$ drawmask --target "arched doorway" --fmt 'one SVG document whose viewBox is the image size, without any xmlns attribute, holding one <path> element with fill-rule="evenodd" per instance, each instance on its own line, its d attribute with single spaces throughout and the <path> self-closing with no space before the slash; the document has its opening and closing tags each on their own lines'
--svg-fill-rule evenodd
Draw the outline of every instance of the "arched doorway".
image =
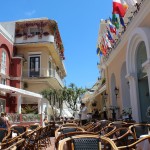
<svg viewBox="0 0 150 150">
<path fill-rule="evenodd" d="M 126 78 L 127 71 L 126 70 L 126 62 L 124 62 L 121 69 L 121 87 L 120 85 L 121 89 L 121 93 L 122 107 L 123 109 L 131 107 L 130 96 L 130 94 L 129 87 L 130 89 L 129 82 Z"/>
<path fill-rule="evenodd" d="M 145 121 L 147 121 L 146 112 L 148 105 L 149 107 L 148 96 L 150 92 L 149 86 L 150 86 L 150 40 L 150 29 L 146 27 L 139 27 L 134 29 L 129 38 L 128 43 L 126 57 L 127 74 L 126 76 L 129 81 L 130 89 L 130 95 L 132 111 L 132 118 L 138 122 Z"/>
<path fill-rule="evenodd" d="M 147 107 L 150 106 L 149 89 L 147 73 L 143 71 L 145 70 L 144 69 L 142 65 L 145 61 L 146 63 L 147 58 L 146 47 L 144 41 L 140 42 L 137 48 L 136 67 L 137 65 L 137 77 L 138 87 L 139 99 L 139 103 L 141 115 L 141 121 L 143 122 L 147 122 L 148 119 L 146 115 Z"/>
<path fill-rule="evenodd" d="M 116 86 L 116 79 L 114 73 L 111 75 L 111 96 L 112 106 L 117 106 L 117 101 L 114 90 Z"/>
</svg>

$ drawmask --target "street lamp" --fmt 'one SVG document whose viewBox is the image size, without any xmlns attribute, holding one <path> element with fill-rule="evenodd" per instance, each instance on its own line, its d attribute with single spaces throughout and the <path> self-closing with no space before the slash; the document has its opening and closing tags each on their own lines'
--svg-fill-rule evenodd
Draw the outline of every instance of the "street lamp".
<svg viewBox="0 0 150 150">
<path fill-rule="evenodd" d="M 108 95 L 105 90 L 105 93 L 103 94 L 105 101 L 107 99 Z"/>
<path fill-rule="evenodd" d="M 119 90 L 116 86 L 114 90 L 116 97 L 116 101 L 117 99 L 117 97 L 119 93 Z"/>
</svg>

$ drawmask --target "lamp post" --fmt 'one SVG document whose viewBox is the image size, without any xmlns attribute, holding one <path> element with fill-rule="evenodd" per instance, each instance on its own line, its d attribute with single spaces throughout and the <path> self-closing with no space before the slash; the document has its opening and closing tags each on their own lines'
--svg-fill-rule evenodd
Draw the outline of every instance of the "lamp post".
<svg viewBox="0 0 150 150">
<path fill-rule="evenodd" d="M 108 120 L 106 119 L 108 119 L 106 109 L 106 102 L 108 95 L 106 92 L 106 90 L 104 94 L 103 92 L 103 97 L 105 101 L 105 106 L 103 108 L 103 114 L 104 116 L 103 115 L 104 119 Z"/>
<path fill-rule="evenodd" d="M 116 120 L 116 111 L 115 113 L 116 108 L 115 105 L 112 109 L 112 115 L 113 121 Z M 119 93 L 119 90 L 116 86 L 114 90 L 116 96 L 116 100 L 117 102 L 117 97 Z"/>
<path fill-rule="evenodd" d="M 117 99 L 117 97 L 119 93 L 119 90 L 116 86 L 114 90 L 116 97 L 116 101 Z"/>
</svg>

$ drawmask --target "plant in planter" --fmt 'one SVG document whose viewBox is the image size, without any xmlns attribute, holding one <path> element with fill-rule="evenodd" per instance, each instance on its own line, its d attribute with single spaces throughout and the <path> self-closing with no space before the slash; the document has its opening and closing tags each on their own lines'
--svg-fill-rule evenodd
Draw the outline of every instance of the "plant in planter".
<svg viewBox="0 0 150 150">
<path fill-rule="evenodd" d="M 106 83 L 106 78 L 103 78 L 102 81 L 102 85 Z"/>
</svg>

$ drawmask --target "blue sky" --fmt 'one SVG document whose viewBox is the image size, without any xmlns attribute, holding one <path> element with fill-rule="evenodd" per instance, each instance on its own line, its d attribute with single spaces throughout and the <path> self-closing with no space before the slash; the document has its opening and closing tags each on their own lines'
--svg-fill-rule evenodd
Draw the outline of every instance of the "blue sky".
<svg viewBox="0 0 150 150">
<path fill-rule="evenodd" d="M 112 7 L 112 0 L 53 0 L 6 0 L 1 2 L 0 19 L 1 22 L 18 20 L 22 19 L 33 18 L 48 17 L 49 19 L 53 19 L 57 21 L 65 50 L 65 65 L 67 73 L 66 81 L 66 85 L 71 83 L 75 83 L 79 87 L 90 87 L 96 82 L 99 75 L 99 72 L 97 66 L 97 62 L 100 60 L 96 54 L 96 46 L 98 34 L 100 19 L 105 19 L 111 17 Z"/>
</svg>

